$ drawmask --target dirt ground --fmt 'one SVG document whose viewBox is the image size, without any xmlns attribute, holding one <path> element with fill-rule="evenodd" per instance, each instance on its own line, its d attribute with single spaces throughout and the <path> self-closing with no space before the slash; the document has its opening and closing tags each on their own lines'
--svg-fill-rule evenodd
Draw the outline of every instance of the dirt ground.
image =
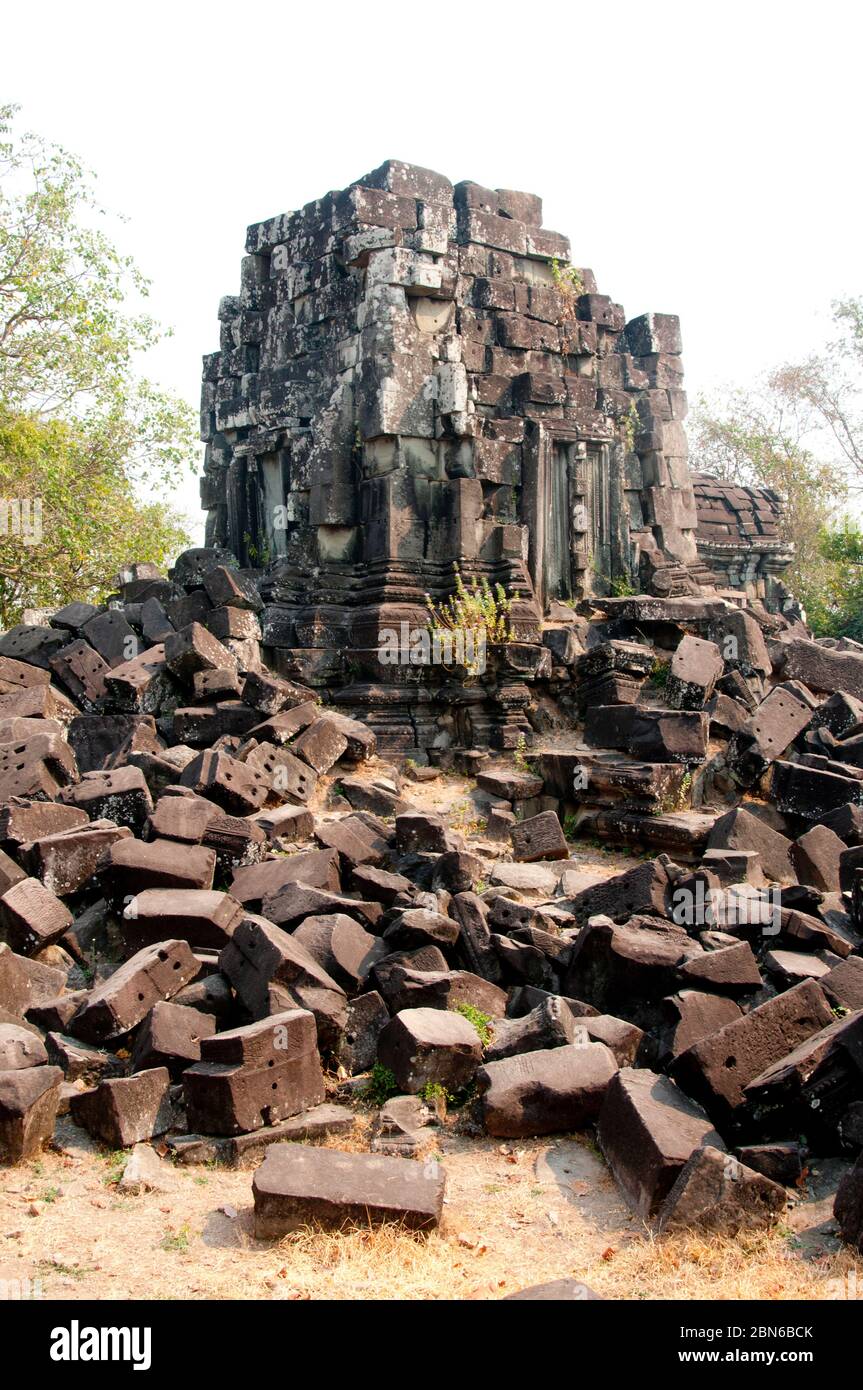
<svg viewBox="0 0 863 1390">
<path fill-rule="evenodd" d="M 832 1217 L 832 1195 L 842 1165 L 816 1167 L 784 1222 L 769 1232 L 727 1239 L 689 1235 L 655 1239 L 625 1204 L 587 1135 L 510 1142 L 461 1136 L 450 1118 L 434 1134 L 448 1183 L 442 1227 L 426 1236 L 395 1228 L 300 1232 L 277 1242 L 257 1242 L 252 1233 L 252 1171 L 174 1164 L 164 1156 L 164 1191 L 130 1195 L 117 1186 L 127 1157 L 101 1148 L 66 1118 L 59 1121 L 54 1144 L 39 1159 L 0 1173 L 0 1291 L 25 1289 L 44 1299 L 495 1299 L 537 1283 L 571 1276 L 609 1299 L 827 1299 L 863 1297 L 863 1261 L 839 1245 Z M 406 783 L 404 794 L 420 807 L 438 812 L 492 863 L 507 847 L 485 841 L 474 782 L 449 776 L 417 786 Z M 569 866 L 604 877 L 632 865 L 632 857 L 576 840 Z M 328 1140 L 333 1147 L 365 1148 L 368 1120 L 354 1137 Z"/>
<path fill-rule="evenodd" d="M 391 1228 L 330 1233 L 306 1230 L 277 1242 L 257 1242 L 252 1233 L 252 1171 L 165 1164 L 165 1191 L 126 1195 L 116 1186 L 126 1157 L 100 1148 L 66 1120 L 58 1125 L 57 1148 L 5 1175 L 0 1194 L 0 1280 L 30 1281 L 36 1295 L 46 1299 L 494 1299 L 536 1283 L 566 1277 L 578 1279 L 609 1299 L 835 1299 L 863 1295 L 863 1264 L 839 1245 L 830 1213 L 832 1199 L 818 1194 L 835 1183 L 836 1172 L 813 1173 L 809 1191 L 775 1231 L 730 1239 L 683 1236 L 654 1240 L 623 1202 L 604 1166 L 585 1136 L 505 1143 L 441 1133 L 438 1152 L 448 1180 L 442 1228 L 426 1237 Z"/>
</svg>

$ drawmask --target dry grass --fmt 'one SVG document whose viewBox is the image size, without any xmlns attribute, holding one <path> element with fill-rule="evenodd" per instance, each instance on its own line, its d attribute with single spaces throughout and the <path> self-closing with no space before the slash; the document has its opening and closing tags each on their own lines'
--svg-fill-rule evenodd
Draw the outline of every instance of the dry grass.
<svg viewBox="0 0 863 1390">
<path fill-rule="evenodd" d="M 251 1172 L 199 1167 L 171 1167 L 169 1192 L 127 1196 L 110 1183 L 117 1167 L 109 1154 L 76 1148 L 67 1153 L 47 1152 L 38 1163 L 6 1172 L 0 1198 L 0 1262 L 4 1277 L 41 1277 L 45 1298 L 442 1300 L 498 1298 L 532 1284 L 572 1276 L 613 1299 L 819 1299 L 836 1297 L 837 1281 L 853 1269 L 863 1291 L 863 1268 L 818 1225 L 816 1242 L 806 1250 L 790 1227 L 732 1239 L 680 1235 L 654 1240 L 623 1204 L 612 1180 L 587 1142 L 571 1139 L 526 1141 L 518 1146 L 487 1139 L 470 1139 L 446 1131 L 440 1134 L 441 1159 L 448 1177 L 443 1227 L 424 1236 L 396 1227 L 329 1232 L 306 1229 L 277 1242 L 258 1242 L 252 1233 Z M 364 1147 L 361 1135 L 349 1146 Z"/>
</svg>

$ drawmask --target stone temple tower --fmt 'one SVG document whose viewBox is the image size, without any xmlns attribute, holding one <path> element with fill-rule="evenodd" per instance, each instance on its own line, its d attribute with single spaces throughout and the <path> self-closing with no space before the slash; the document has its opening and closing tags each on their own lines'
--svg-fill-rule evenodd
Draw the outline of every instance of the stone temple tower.
<svg viewBox="0 0 863 1390">
<path fill-rule="evenodd" d="M 201 432 L 207 446 L 202 491 L 209 545 L 222 546 L 246 566 L 266 570 L 263 639 L 275 669 L 324 688 L 346 706 L 361 704 L 402 746 L 410 746 L 446 683 L 446 673 L 383 670 L 378 655 L 382 628 L 427 624 L 427 595 L 436 601 L 452 590 L 455 569 L 500 584 L 513 599 L 509 675 L 457 708 L 476 725 L 464 732 L 507 747 L 523 725 L 518 687 L 542 663 L 541 627 L 591 596 L 630 592 L 686 595 L 712 579 L 698 555 L 696 498 L 688 465 L 679 322 L 672 314 L 644 314 L 628 321 L 621 306 L 599 291 L 591 270 L 571 266 L 569 240 L 542 227 L 542 200 L 531 194 L 483 187 L 389 160 L 348 188 L 249 227 L 239 293 L 220 302 L 221 350 L 205 358 Z"/>
</svg>

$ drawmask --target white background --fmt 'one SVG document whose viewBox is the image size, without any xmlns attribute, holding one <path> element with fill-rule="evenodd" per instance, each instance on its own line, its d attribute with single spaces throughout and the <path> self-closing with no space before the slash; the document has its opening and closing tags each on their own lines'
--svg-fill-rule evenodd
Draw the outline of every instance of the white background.
<svg viewBox="0 0 863 1390">
<path fill-rule="evenodd" d="M 7 6 L 0 31 L 4 99 L 22 103 L 21 123 L 75 150 L 96 173 L 101 201 L 130 220 L 112 231 L 153 282 L 150 307 L 175 333 L 145 364 L 150 374 L 197 405 L 201 354 L 218 347 L 218 298 L 237 289 L 246 225 L 344 186 L 390 157 L 428 166 L 451 177 L 542 194 L 546 226 L 571 236 L 574 262 L 594 268 L 601 289 L 623 303 L 629 317 L 647 310 L 677 312 L 682 320 L 690 396 L 808 351 L 827 333 L 831 299 L 863 290 L 861 263 L 860 7 L 829 0 L 813 3 L 594 0 L 591 4 L 388 3 L 302 5 L 149 0 L 146 6 L 83 0 Z M 183 501 L 197 524 L 197 486 L 191 479 Z"/>
</svg>

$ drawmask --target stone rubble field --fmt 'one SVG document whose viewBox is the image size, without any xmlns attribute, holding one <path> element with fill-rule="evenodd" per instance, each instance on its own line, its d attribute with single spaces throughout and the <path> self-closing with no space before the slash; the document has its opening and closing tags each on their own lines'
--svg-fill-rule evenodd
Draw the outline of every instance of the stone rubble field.
<svg viewBox="0 0 863 1390">
<path fill-rule="evenodd" d="M 533 743 L 516 754 L 435 746 L 428 767 L 378 757 L 373 730 L 262 664 L 256 582 L 211 551 L 186 551 L 168 580 L 148 565 L 124 573 L 110 607 L 76 603 L 0 636 L 0 1212 L 0 1258 L 45 1275 L 55 1296 L 121 1296 L 144 1277 L 129 1267 L 136 1244 L 155 1290 L 170 1250 L 184 1267 L 177 1295 L 242 1296 L 326 1296 L 502 1297 L 555 1283 L 549 1297 L 698 1297 L 717 1278 L 759 1297 L 831 1297 L 863 1248 L 863 649 L 850 642 L 813 641 L 801 623 L 710 598 L 597 598 L 553 622 L 544 638 L 576 709 L 537 693 Z M 59 1224 L 68 1185 L 77 1194 L 73 1230 Z M 317 1251 L 337 1248 L 330 1277 L 314 1272 Z M 40 1225 L 63 1246 L 53 1253 L 35 1233 Z"/>
</svg>

